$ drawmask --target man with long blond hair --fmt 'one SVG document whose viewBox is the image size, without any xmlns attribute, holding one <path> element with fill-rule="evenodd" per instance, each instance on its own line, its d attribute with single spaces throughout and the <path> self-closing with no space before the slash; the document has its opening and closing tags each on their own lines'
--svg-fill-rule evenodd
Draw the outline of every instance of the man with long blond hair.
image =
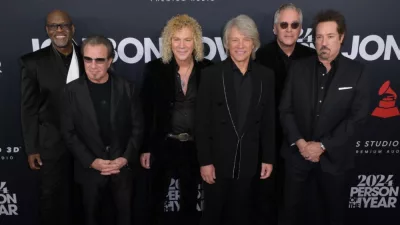
<svg viewBox="0 0 400 225">
<path fill-rule="evenodd" d="M 152 212 L 150 224 L 159 224 L 163 210 L 165 197 L 167 193 L 170 179 L 172 174 L 176 174 L 180 180 L 180 218 L 176 221 L 180 224 L 195 224 L 197 200 L 197 188 L 200 176 L 193 136 L 194 124 L 194 115 L 197 90 L 200 80 L 200 70 L 212 63 L 204 58 L 201 27 L 195 19 L 185 14 L 175 16 L 168 21 L 162 32 L 162 39 L 161 58 L 150 62 L 146 65 L 144 75 L 144 82 L 141 94 L 145 119 L 145 135 L 143 151 L 140 158 L 141 166 L 152 171 L 152 195 Z"/>
</svg>

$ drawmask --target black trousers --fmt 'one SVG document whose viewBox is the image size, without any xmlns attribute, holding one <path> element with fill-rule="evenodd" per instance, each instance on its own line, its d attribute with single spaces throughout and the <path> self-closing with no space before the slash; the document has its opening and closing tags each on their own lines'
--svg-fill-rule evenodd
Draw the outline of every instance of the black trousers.
<svg viewBox="0 0 400 225">
<path fill-rule="evenodd" d="M 179 203 L 179 218 L 173 224 L 194 224 L 199 223 L 196 220 L 198 216 L 197 206 L 198 186 L 200 179 L 199 165 L 197 159 L 195 144 L 193 141 L 182 142 L 171 138 L 166 138 L 163 144 L 163 148 L 156 153 L 153 153 L 154 160 L 151 166 L 152 177 L 151 188 L 152 203 L 151 210 L 151 224 L 163 224 L 167 221 L 163 218 L 165 200 L 168 193 L 170 182 L 172 176 L 179 178 L 179 190 L 180 194 Z"/>
<path fill-rule="evenodd" d="M 91 180 L 90 178 L 81 184 L 83 196 L 83 204 L 85 215 L 85 225 L 97 225 L 102 224 L 105 218 L 101 211 L 108 211 L 115 212 L 116 216 L 115 220 L 110 223 L 117 225 L 131 225 L 132 217 L 132 199 L 133 177 L 133 171 L 129 168 L 126 167 L 121 169 L 119 174 L 107 176 L 102 179 L 95 179 Z M 112 200 L 110 201 L 106 201 L 110 195 Z"/>
<path fill-rule="evenodd" d="M 281 225 L 308 224 L 329 225 L 343 225 L 344 223 L 346 205 L 346 178 L 345 174 L 334 175 L 329 173 L 323 172 L 319 163 L 315 163 L 307 168 L 299 167 L 293 164 L 287 162 L 286 166 L 286 170 L 284 194 L 284 208 L 279 223 Z M 306 209 L 312 209 L 307 212 Z M 309 191 L 311 188 L 312 192 Z"/>
<path fill-rule="evenodd" d="M 56 224 L 61 225 L 70 225 L 72 221 L 73 215 L 72 209 L 74 184 L 73 177 L 73 161 L 72 157 L 68 151 L 65 151 L 55 159 L 51 157 L 47 157 L 46 154 L 41 155 L 42 162 L 43 164 L 39 172 L 40 186 L 39 217 L 41 225 L 52 225 Z"/>
<path fill-rule="evenodd" d="M 204 182 L 204 207 L 200 225 L 248 225 L 252 224 L 250 218 L 251 196 L 251 189 L 253 178 L 241 178 L 237 180 L 229 179 L 217 178 L 215 184 L 209 184 Z"/>
<path fill-rule="evenodd" d="M 284 179 L 285 175 L 284 158 L 280 155 L 280 151 L 281 147 L 280 144 L 283 140 L 282 135 L 282 128 L 277 124 L 276 131 L 276 140 L 277 146 L 275 152 L 276 157 L 276 161 L 273 167 L 273 171 L 268 179 L 260 179 L 259 177 L 255 177 L 254 182 L 253 194 L 254 212 L 251 214 L 255 221 L 254 222 L 255 225 L 278 225 L 278 215 L 280 210 L 281 210 L 283 199 Z M 261 171 L 261 167 L 260 167 L 257 171 Z M 277 118 L 279 118 L 279 114 L 277 114 Z"/>
<path fill-rule="evenodd" d="M 279 157 L 277 161 L 274 165 L 273 170 L 270 177 L 266 179 L 260 179 L 258 176 L 254 178 L 253 183 L 252 194 L 252 198 L 254 210 L 252 216 L 255 225 L 278 225 L 278 210 L 282 207 L 283 197 L 284 169 L 283 160 Z M 256 171 L 261 171 L 261 167 L 260 169 Z"/>
</svg>

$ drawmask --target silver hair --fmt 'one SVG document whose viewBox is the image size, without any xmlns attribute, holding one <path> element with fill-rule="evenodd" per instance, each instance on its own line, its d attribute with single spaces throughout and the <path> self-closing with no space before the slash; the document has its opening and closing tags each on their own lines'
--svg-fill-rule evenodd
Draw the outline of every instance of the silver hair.
<svg viewBox="0 0 400 225">
<path fill-rule="evenodd" d="M 248 16 L 242 14 L 228 21 L 224 28 L 223 37 L 223 43 L 228 55 L 229 55 L 228 44 L 228 38 L 232 28 L 235 27 L 244 35 L 252 39 L 254 46 L 254 48 L 252 52 L 252 58 L 254 61 L 256 54 L 255 54 L 260 45 L 260 39 L 258 30 L 256 25 L 253 19 L 252 19 Z"/>
<path fill-rule="evenodd" d="M 291 9 L 297 11 L 298 15 L 299 14 L 300 19 L 300 23 L 301 25 L 303 21 L 303 17 L 302 10 L 296 6 L 292 3 L 286 3 L 282 5 L 277 9 L 277 10 L 274 15 L 274 24 L 276 24 L 278 23 L 278 19 L 280 15 L 281 12 L 287 9 Z"/>
</svg>

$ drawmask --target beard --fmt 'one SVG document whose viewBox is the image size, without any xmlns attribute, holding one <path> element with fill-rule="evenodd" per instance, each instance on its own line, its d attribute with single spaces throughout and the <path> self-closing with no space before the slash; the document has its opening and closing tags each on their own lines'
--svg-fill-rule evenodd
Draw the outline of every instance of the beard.
<svg viewBox="0 0 400 225">
<path fill-rule="evenodd" d="M 65 48 L 69 46 L 71 42 L 72 41 L 67 38 L 63 39 L 58 39 L 54 38 L 52 39 L 51 40 L 52 44 L 56 47 L 61 48 Z"/>
<path fill-rule="evenodd" d="M 319 51 L 318 52 L 318 56 L 323 59 L 328 59 L 329 57 L 330 49 L 326 47 L 321 47 Z"/>
</svg>

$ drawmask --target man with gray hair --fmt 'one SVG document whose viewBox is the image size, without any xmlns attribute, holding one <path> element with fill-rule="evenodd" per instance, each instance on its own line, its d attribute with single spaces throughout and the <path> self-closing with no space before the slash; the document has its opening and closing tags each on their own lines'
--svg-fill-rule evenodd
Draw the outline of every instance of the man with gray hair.
<svg viewBox="0 0 400 225">
<path fill-rule="evenodd" d="M 249 217 L 251 186 L 252 181 L 255 176 L 265 179 L 269 177 L 272 171 L 272 164 L 274 159 L 275 139 L 275 111 L 274 76 L 271 70 L 252 62 L 255 56 L 255 52 L 260 45 L 259 34 L 256 25 L 252 19 L 245 15 L 239 15 L 228 22 L 224 29 L 223 41 L 229 57 L 222 62 L 203 70 L 197 99 L 195 135 L 198 152 L 198 158 L 201 168 L 201 175 L 204 181 L 204 195 L 205 199 L 201 225 L 224 224 L 251 224 Z M 262 164 L 258 165 L 260 157 Z"/>
<path fill-rule="evenodd" d="M 82 188 L 83 194 L 83 202 L 85 217 L 85 225 L 98 225 L 101 219 L 100 210 L 105 195 L 111 194 L 116 208 L 116 221 L 112 224 L 123 225 L 130 225 L 131 223 L 133 169 L 135 164 L 139 162 L 139 149 L 141 144 L 143 132 L 143 124 L 142 115 L 133 85 L 121 77 L 112 74 L 109 70 L 113 60 L 114 50 L 110 41 L 102 36 L 90 36 L 83 42 L 82 51 L 86 75 L 68 84 L 64 92 L 61 126 L 62 134 L 69 150 L 73 153 L 75 160 L 75 178 Z"/>
<path fill-rule="evenodd" d="M 260 48 L 257 52 L 257 62 L 273 70 L 275 74 L 275 90 L 276 108 L 278 108 L 284 86 L 285 80 L 292 61 L 311 56 L 316 54 L 315 50 L 299 43 L 297 41 L 301 32 L 303 21 L 303 17 L 302 10 L 292 3 L 285 3 L 278 8 L 274 15 L 274 19 L 273 32 L 276 37 L 273 41 Z M 273 224 L 277 222 L 277 214 L 278 204 L 282 197 L 282 191 L 284 173 L 283 158 L 277 154 L 277 159 L 274 173 L 269 180 L 263 180 L 256 182 L 255 186 L 258 188 L 256 196 L 256 215 L 259 215 L 259 224 Z M 280 150 L 283 140 L 282 129 L 279 123 L 276 124 L 276 154 Z M 277 109 L 277 118 L 279 118 L 278 113 Z"/>
<path fill-rule="evenodd" d="M 282 92 L 286 75 L 292 61 L 301 58 L 311 56 L 316 54 L 315 50 L 299 43 L 297 41 L 302 30 L 303 18 L 302 10 L 292 3 L 287 3 L 280 6 L 274 14 L 274 19 L 273 32 L 276 37 L 276 39 L 268 44 L 260 48 L 257 52 L 257 57 L 256 61 L 273 70 L 276 76 L 276 99 L 279 100 Z"/>
</svg>

